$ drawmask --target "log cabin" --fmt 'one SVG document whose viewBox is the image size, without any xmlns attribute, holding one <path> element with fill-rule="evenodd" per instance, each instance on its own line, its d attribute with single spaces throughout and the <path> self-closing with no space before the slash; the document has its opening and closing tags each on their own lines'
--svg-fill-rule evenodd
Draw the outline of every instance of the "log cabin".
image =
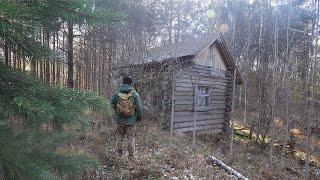
<svg viewBox="0 0 320 180">
<path fill-rule="evenodd" d="M 231 115 L 233 84 L 241 84 L 242 80 L 232 56 L 222 35 L 218 33 L 212 33 L 212 34 L 194 39 L 150 49 L 147 53 L 139 57 L 130 58 L 123 64 L 119 64 L 117 69 L 118 79 L 125 75 L 133 76 L 134 80 L 134 86 L 140 94 L 143 104 L 145 114 L 150 114 L 162 121 L 163 127 L 170 130 L 172 126 L 173 131 L 186 133 L 195 131 L 205 133 L 220 133 L 226 130 L 229 126 Z"/>
</svg>

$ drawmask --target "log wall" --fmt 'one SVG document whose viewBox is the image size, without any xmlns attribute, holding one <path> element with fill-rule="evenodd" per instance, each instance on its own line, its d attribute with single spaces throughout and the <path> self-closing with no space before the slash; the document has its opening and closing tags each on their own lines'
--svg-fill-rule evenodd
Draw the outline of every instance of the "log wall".
<svg viewBox="0 0 320 180">
<path fill-rule="evenodd" d="M 192 77 L 198 76 L 197 86 L 205 86 L 209 88 L 209 103 L 207 107 L 203 108 L 197 108 L 196 131 L 200 132 L 205 131 L 212 133 L 218 133 L 222 132 L 225 128 L 226 98 L 228 80 L 225 75 L 226 71 L 222 70 L 199 65 L 195 64 L 191 64 L 190 66 L 182 69 L 176 73 L 175 82 L 175 98 L 174 125 L 174 130 L 180 132 L 192 132 L 194 123 L 194 87 L 196 86 L 195 81 L 192 81 Z M 170 118 L 167 118 L 167 128 L 170 124 Z"/>
<path fill-rule="evenodd" d="M 179 64 L 169 65 L 165 67 L 151 67 L 127 68 L 121 70 L 132 76 L 133 76 L 136 82 L 140 82 L 137 88 L 138 92 L 140 93 L 142 102 L 148 100 L 147 93 L 151 96 L 150 102 L 155 102 L 156 98 L 160 100 L 159 103 L 151 103 L 151 107 L 144 111 L 144 115 L 148 114 L 152 114 L 152 117 L 144 117 L 151 121 L 160 119 L 164 128 L 170 130 L 171 111 L 172 99 L 172 83 L 174 83 L 175 103 L 173 129 L 177 132 L 192 132 L 194 128 L 194 85 L 192 81 L 192 77 L 197 76 L 199 79 L 196 86 L 205 86 L 209 88 L 209 105 L 205 108 L 197 108 L 196 130 L 198 134 L 199 132 L 212 133 L 219 133 L 225 131 L 229 125 L 231 105 L 232 83 L 231 71 L 228 69 L 227 71 L 193 63 L 192 58 Z M 149 112 L 152 109 L 156 111 Z M 172 66 L 175 67 L 173 71 Z"/>
</svg>

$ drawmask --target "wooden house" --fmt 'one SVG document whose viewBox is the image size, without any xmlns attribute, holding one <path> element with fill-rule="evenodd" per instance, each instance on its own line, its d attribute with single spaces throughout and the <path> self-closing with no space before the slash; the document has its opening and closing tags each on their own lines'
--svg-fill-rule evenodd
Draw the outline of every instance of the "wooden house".
<svg viewBox="0 0 320 180">
<path fill-rule="evenodd" d="M 138 58 L 130 58 L 130 62 L 121 65 L 117 70 L 120 80 L 120 75 L 129 75 L 134 78 L 137 91 L 141 94 L 142 101 L 146 106 L 153 107 L 144 112 L 152 111 L 154 117 L 161 119 L 165 128 L 170 129 L 172 126 L 174 131 L 185 132 L 189 132 L 194 130 L 203 132 L 216 133 L 222 132 L 229 126 L 232 99 L 233 83 L 233 78 L 238 85 L 242 83 L 240 75 L 236 67 L 235 62 L 229 51 L 223 36 L 218 33 L 213 34 L 195 39 L 150 49 L 147 54 Z"/>
</svg>

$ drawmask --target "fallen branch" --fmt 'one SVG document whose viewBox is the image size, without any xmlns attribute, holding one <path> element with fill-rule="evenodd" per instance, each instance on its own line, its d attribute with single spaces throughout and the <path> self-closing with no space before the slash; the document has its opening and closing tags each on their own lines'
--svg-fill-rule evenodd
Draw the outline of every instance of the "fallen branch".
<svg viewBox="0 0 320 180">
<path fill-rule="evenodd" d="M 227 173 L 235 176 L 239 179 L 248 180 L 249 180 L 248 178 L 242 175 L 233 169 L 232 168 L 221 161 L 212 156 L 207 157 L 206 159 L 208 163 L 212 163 L 213 165 L 217 165 L 224 169 Z"/>
</svg>

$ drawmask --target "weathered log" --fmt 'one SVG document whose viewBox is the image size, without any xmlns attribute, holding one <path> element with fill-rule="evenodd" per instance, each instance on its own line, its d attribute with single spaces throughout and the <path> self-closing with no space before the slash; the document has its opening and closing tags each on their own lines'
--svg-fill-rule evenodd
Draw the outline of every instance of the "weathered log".
<svg viewBox="0 0 320 180">
<path fill-rule="evenodd" d="M 206 158 L 207 162 L 213 164 L 213 165 L 217 165 L 219 166 L 227 172 L 227 173 L 237 177 L 238 179 L 249 180 L 249 179 L 238 172 L 232 168 L 221 161 L 212 156 L 210 156 Z"/>
</svg>

